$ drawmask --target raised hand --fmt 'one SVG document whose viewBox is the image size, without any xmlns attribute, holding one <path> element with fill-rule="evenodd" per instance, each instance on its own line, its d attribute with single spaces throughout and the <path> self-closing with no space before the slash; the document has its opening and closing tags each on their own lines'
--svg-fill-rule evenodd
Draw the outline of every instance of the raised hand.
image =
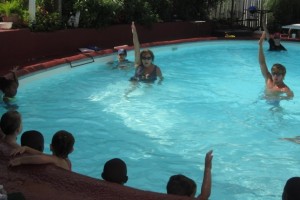
<svg viewBox="0 0 300 200">
<path fill-rule="evenodd" d="M 16 67 L 12 67 L 14 68 L 10 70 L 10 72 L 15 73 L 18 71 L 19 67 L 17 65 Z"/>
<path fill-rule="evenodd" d="M 210 151 L 206 153 L 205 162 L 205 168 L 210 169 L 212 168 L 212 163 L 213 153 L 212 155 L 213 151 L 214 150 L 210 150 Z"/>
<path fill-rule="evenodd" d="M 135 23 L 133 21 L 131 26 L 132 30 L 132 33 L 135 34 L 136 34 L 136 30 Z"/>
</svg>

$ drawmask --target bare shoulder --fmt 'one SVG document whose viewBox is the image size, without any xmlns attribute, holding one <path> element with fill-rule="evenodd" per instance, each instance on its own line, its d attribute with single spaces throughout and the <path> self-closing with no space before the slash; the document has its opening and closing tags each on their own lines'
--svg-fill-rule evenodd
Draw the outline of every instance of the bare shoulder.
<svg viewBox="0 0 300 200">
<path fill-rule="evenodd" d="M 55 156 L 52 157 L 56 157 L 56 164 L 55 162 L 56 166 L 57 166 L 67 170 L 70 170 L 70 161 L 67 159 L 60 158 Z"/>
</svg>

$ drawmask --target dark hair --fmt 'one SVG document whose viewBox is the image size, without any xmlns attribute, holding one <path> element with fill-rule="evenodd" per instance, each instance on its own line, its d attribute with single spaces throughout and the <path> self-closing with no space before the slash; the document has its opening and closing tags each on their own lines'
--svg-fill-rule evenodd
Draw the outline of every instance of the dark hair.
<svg viewBox="0 0 300 200">
<path fill-rule="evenodd" d="M 20 113 L 17 111 L 8 111 L 2 115 L 0 125 L 2 132 L 6 135 L 10 135 L 14 134 L 21 125 L 22 121 Z"/>
<path fill-rule="evenodd" d="M 271 72 L 279 72 L 283 74 L 284 77 L 286 73 L 286 68 L 281 64 L 277 63 L 273 65 L 271 69 Z"/>
<path fill-rule="evenodd" d="M 3 93 L 4 93 L 5 97 L 9 97 L 10 98 L 14 97 L 17 93 L 18 84 L 15 80 L 11 80 L 4 77 L 0 77 L 0 87 L 2 88 L 0 88 Z"/>
<path fill-rule="evenodd" d="M 30 131 L 25 131 L 22 135 L 20 141 L 21 139 L 21 146 L 27 146 L 39 151 L 42 152 L 44 151 L 44 139 L 43 135 L 39 131 L 33 130 L 28 130 Z"/>
<path fill-rule="evenodd" d="M 68 155 L 72 152 L 74 143 L 75 143 L 75 140 L 72 134 L 64 130 L 60 130 L 53 135 L 51 144 L 52 146 L 52 150 L 54 155 L 61 158 L 68 158 Z"/>
<path fill-rule="evenodd" d="M 118 158 L 114 158 L 106 162 L 103 169 L 102 175 L 101 175 L 104 180 L 115 183 L 122 184 L 126 183 L 128 179 L 127 172 L 127 168 L 126 163 L 122 160 Z"/>
<path fill-rule="evenodd" d="M 283 193 L 282 196 L 282 200 L 299 200 L 300 198 L 300 177 L 293 177 L 289 179 L 288 179 L 284 187 Z"/>
<path fill-rule="evenodd" d="M 194 193 L 195 195 L 196 187 L 197 187 L 195 182 L 191 179 L 183 175 L 179 174 L 177 175 L 175 175 L 171 176 L 167 184 L 167 193 L 170 194 L 178 195 L 183 196 L 187 196 L 191 197 Z"/>
<path fill-rule="evenodd" d="M 153 52 L 151 50 L 147 49 L 140 52 L 140 60 L 142 60 L 143 55 L 147 53 L 149 53 L 151 55 L 152 61 L 154 61 L 154 57 L 155 59 Z"/>
</svg>

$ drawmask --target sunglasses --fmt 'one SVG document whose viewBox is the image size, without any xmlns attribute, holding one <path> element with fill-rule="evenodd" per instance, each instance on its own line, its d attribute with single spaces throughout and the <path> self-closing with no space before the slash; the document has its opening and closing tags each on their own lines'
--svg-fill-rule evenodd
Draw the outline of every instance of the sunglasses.
<svg viewBox="0 0 300 200">
<path fill-rule="evenodd" d="M 276 76 L 274 75 L 278 76 L 283 75 L 282 73 L 278 72 L 272 72 L 272 76 Z"/>
<path fill-rule="evenodd" d="M 152 60 L 152 57 L 142 57 L 142 60 Z"/>
</svg>

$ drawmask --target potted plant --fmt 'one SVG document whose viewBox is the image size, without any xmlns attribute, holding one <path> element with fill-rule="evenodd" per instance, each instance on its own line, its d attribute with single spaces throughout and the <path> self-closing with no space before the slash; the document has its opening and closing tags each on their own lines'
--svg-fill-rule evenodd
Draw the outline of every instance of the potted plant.
<svg viewBox="0 0 300 200">
<path fill-rule="evenodd" d="M 0 13 L 3 22 L 10 22 L 17 23 L 21 20 L 23 12 L 22 5 L 22 3 L 18 0 L 5 0 L 5 1 L 0 3 Z"/>
</svg>

